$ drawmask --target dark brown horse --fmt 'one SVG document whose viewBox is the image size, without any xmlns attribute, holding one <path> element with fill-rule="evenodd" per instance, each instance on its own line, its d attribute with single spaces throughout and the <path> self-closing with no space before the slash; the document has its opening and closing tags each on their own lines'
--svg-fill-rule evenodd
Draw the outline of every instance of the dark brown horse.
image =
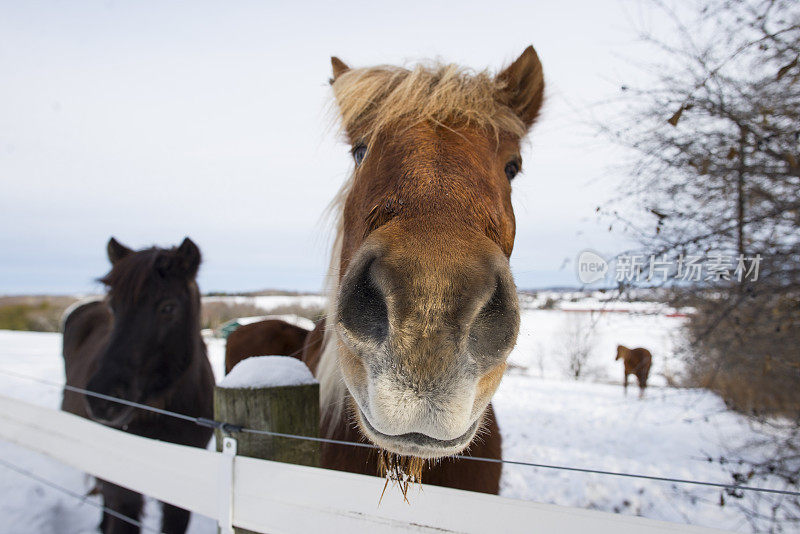
<svg viewBox="0 0 800 534">
<path fill-rule="evenodd" d="M 511 182 L 521 167 L 520 142 L 539 115 L 544 86 L 541 63 L 531 46 L 515 62 L 495 76 L 450 65 L 419 66 L 409 69 L 387 66 L 352 69 L 334 57 L 332 84 L 344 132 L 352 147 L 355 169 L 338 197 L 339 224 L 331 263 L 331 307 L 324 325 L 319 325 L 308 338 L 304 359 L 321 382 L 322 435 L 341 440 L 370 441 L 386 451 L 406 458 L 431 460 L 423 473 L 423 482 L 494 494 L 499 490 L 500 464 L 447 459 L 457 453 L 500 459 L 501 438 L 490 401 L 499 384 L 518 333 L 519 311 L 509 260 L 514 245 L 515 222 L 511 201 Z M 379 471 L 377 452 L 338 444 L 323 447 L 323 467 L 374 475 Z"/>
<path fill-rule="evenodd" d="M 267 319 L 241 326 L 229 335 L 226 342 L 225 359 L 225 374 L 229 373 L 234 366 L 247 357 L 270 355 L 281 356 L 292 356 L 300 359 L 305 340 L 308 334 L 309 330 L 278 319 Z"/>
<path fill-rule="evenodd" d="M 624 363 L 624 390 L 627 395 L 628 379 L 628 375 L 636 375 L 640 389 L 640 398 L 643 397 L 647 385 L 647 381 L 652 361 L 652 355 L 646 348 L 638 348 L 630 349 L 622 345 L 618 345 L 615 361 L 622 359 Z"/>
<path fill-rule="evenodd" d="M 104 301 L 85 304 L 72 311 L 64 321 L 63 348 L 67 384 L 98 393 L 198 417 L 212 418 L 214 377 L 200 333 L 200 295 L 195 279 L 200 262 L 200 251 L 188 237 L 179 247 L 170 249 L 152 248 L 134 252 L 111 238 L 106 249 L 113 268 L 101 281 L 108 287 L 108 296 Z M 62 405 L 63 410 L 136 435 L 197 447 L 206 447 L 212 431 L 192 423 L 65 390 Z M 105 506 L 137 521 L 144 501 L 140 494 L 108 482 L 100 482 Z M 189 521 L 189 511 L 165 503 L 163 508 L 162 532 L 183 534 Z M 140 532 L 138 528 L 104 512 L 101 528 L 106 533 Z"/>
</svg>

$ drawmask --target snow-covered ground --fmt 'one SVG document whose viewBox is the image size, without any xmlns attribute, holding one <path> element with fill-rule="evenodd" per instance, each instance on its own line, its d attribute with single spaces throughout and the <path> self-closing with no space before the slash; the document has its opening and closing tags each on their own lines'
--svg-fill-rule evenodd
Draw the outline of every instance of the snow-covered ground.
<svg viewBox="0 0 800 534">
<path fill-rule="evenodd" d="M 687 309 L 677 310 L 657 300 L 660 295 L 654 290 L 639 290 L 641 294 L 631 291 L 624 299 L 614 290 L 604 291 L 567 291 L 543 290 L 541 291 L 520 293 L 519 298 L 521 305 L 528 308 L 539 308 L 546 307 L 550 309 L 577 311 L 595 310 L 616 311 L 622 311 L 638 313 L 654 313 L 665 314 L 686 313 Z"/>
<path fill-rule="evenodd" d="M 669 388 L 661 375 L 679 373 L 681 366 L 674 355 L 682 319 L 642 313 L 594 313 L 527 309 L 523 311 L 519 343 L 511 357 L 512 367 L 504 379 L 494 401 L 503 436 L 504 458 L 539 463 L 723 482 L 730 482 L 730 475 L 717 464 L 706 461 L 756 437 L 746 419 L 727 410 L 717 395 L 704 391 Z M 736 530 L 750 530 L 739 510 L 729 505 L 721 508 L 719 490 L 659 482 L 518 466 L 504 466 L 501 494 L 508 497 L 597 509 Z M 93 532 L 101 514 L 98 509 L 0 466 L 0 533 Z M 0 331 L 0 369 L 64 383 L 59 334 Z M 91 481 L 83 474 L 13 445 L 0 442 L 0 458 L 81 494 L 91 487 Z M 622 375 L 620 362 L 614 362 L 615 346 L 619 344 L 648 347 L 655 357 L 652 385 L 643 401 L 638 399 L 634 388 L 626 398 L 619 384 Z M 56 409 L 60 403 L 60 390 L 0 374 L 0 392 Z M 572 330 L 588 335 L 592 350 L 582 381 L 569 380 L 565 359 L 571 345 L 563 340 Z M 207 337 L 210 359 L 219 379 L 223 368 L 224 340 Z M 215 523 L 207 518 L 193 516 L 190 533 L 216 533 Z M 158 506 L 148 501 L 145 522 L 157 529 Z M 258 304 L 266 308 L 297 302 L 297 297 L 262 297 L 266 299 L 295 299 Z M 322 298 L 299 297 L 317 305 L 324 303 Z M 89 502 L 98 503 L 99 497 L 89 497 Z"/>
<path fill-rule="evenodd" d="M 707 462 L 707 455 L 717 456 L 752 437 L 752 431 L 742 417 L 726 410 L 723 402 L 715 395 L 704 391 L 654 387 L 641 402 L 635 395 L 623 396 L 619 386 L 589 383 L 543 380 L 511 375 L 504 378 L 494 403 L 503 437 L 504 458 L 544 464 L 717 482 L 730 482 L 730 476 L 717 464 Z M 676 522 L 684 522 L 734 530 L 746 527 L 738 512 L 729 507 L 719 507 L 719 490 L 610 476 L 505 465 L 502 480 L 502 494 L 510 497 L 617 512 Z"/>
</svg>

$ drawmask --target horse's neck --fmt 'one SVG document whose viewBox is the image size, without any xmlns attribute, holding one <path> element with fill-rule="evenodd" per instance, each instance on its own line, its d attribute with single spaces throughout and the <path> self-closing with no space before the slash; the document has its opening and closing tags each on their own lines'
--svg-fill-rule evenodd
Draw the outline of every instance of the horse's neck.
<svg viewBox="0 0 800 534">
<path fill-rule="evenodd" d="M 198 292 L 195 300 L 193 298 L 194 308 L 191 313 L 189 332 L 189 340 L 192 352 L 191 353 L 192 363 L 189 367 L 194 367 L 204 361 L 208 362 L 207 348 L 202 335 L 202 330 L 200 316 L 200 298 Z"/>
<path fill-rule="evenodd" d="M 196 370 L 202 376 L 204 370 L 211 371 L 210 363 L 208 359 L 207 348 L 205 343 L 199 330 L 192 333 L 192 346 L 191 363 L 186 374 L 188 375 L 191 370 Z"/>
<path fill-rule="evenodd" d="M 215 382 L 212 368 L 208 359 L 205 344 L 198 332 L 192 335 L 191 362 L 163 393 L 159 401 L 165 409 L 188 415 L 206 417 L 213 417 L 212 397 L 211 393 Z"/>
<path fill-rule="evenodd" d="M 188 343 L 190 347 L 190 362 L 183 372 L 174 379 L 173 384 L 165 398 L 165 402 L 170 403 L 170 398 L 176 394 L 179 395 L 188 388 L 195 388 L 199 380 L 205 379 L 205 374 L 209 373 L 213 376 L 207 354 L 207 349 L 201 334 L 199 331 L 192 331 Z"/>
</svg>

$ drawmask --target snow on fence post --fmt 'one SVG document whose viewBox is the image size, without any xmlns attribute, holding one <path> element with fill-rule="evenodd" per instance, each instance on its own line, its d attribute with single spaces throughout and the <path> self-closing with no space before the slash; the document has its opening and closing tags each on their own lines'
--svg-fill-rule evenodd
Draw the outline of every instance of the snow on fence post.
<svg viewBox="0 0 800 534">
<path fill-rule="evenodd" d="M 319 421 L 319 385 L 303 362 L 292 357 L 276 356 L 262 356 L 248 358 L 237 364 L 215 389 L 214 400 L 214 416 L 216 420 L 250 428 L 303 436 L 318 437 Z M 240 432 L 233 436 L 237 439 L 238 455 L 295 464 L 318 467 L 320 462 L 320 448 L 318 442 Z M 221 450 L 222 436 L 220 431 L 216 430 L 217 449 Z"/>
</svg>

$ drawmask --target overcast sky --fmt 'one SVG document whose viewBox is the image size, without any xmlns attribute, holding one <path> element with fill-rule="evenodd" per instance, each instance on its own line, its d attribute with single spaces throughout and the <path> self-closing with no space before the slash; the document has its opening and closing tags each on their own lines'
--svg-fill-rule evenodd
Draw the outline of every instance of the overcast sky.
<svg viewBox="0 0 800 534">
<path fill-rule="evenodd" d="M 320 215 L 352 167 L 348 149 L 330 126 L 329 56 L 336 55 L 355 67 L 379 63 L 408 64 L 419 58 L 437 57 L 475 68 L 499 69 L 532 43 L 542 59 L 547 86 L 546 109 L 523 152 L 525 173 L 513 182 L 517 235 L 512 267 L 520 288 L 577 284 L 572 261 L 587 247 L 608 254 L 628 245 L 594 216 L 596 206 L 613 195 L 619 179 L 608 172 L 620 154 L 585 126 L 587 105 L 614 94 L 636 72 L 625 58 L 635 53 L 633 22 L 647 18 L 636 3 L 620 1 L 432 1 L 383 4 L 376 2 L 269 3 L 265 2 L 104 2 L 2 3 L 0 17 L 0 294 L 97 291 L 95 280 L 108 269 L 104 246 L 111 234 L 130 247 L 176 244 L 188 234 L 205 253 L 199 282 L 203 291 L 272 288 L 312 290 L 321 288 L 329 251 L 329 229 Z"/>
</svg>

